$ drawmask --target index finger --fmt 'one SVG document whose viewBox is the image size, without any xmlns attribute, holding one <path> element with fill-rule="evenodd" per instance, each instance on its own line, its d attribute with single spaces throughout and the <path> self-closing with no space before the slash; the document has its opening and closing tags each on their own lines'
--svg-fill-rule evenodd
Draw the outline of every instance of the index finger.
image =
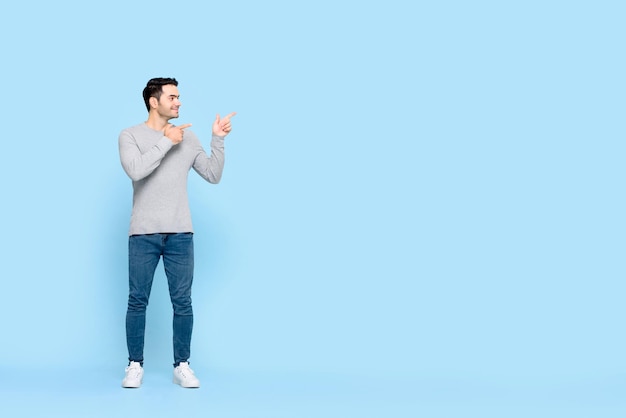
<svg viewBox="0 0 626 418">
<path fill-rule="evenodd" d="M 186 124 L 182 125 L 177 127 L 182 130 L 183 129 L 185 129 L 193 125 L 190 123 Z"/>
<path fill-rule="evenodd" d="M 231 118 L 231 117 L 236 115 L 236 112 L 233 112 L 229 114 L 222 119 L 227 119 Z"/>
</svg>

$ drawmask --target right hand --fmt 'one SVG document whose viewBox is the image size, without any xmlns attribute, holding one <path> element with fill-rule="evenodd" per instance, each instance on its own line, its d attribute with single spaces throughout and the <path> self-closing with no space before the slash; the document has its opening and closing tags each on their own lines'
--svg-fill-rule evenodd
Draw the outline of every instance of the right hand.
<svg viewBox="0 0 626 418">
<path fill-rule="evenodd" d="M 164 131 L 164 135 L 170 139 L 175 145 L 183 141 L 184 130 L 193 124 L 186 124 L 179 126 L 175 126 L 171 124 L 166 124 Z"/>
</svg>

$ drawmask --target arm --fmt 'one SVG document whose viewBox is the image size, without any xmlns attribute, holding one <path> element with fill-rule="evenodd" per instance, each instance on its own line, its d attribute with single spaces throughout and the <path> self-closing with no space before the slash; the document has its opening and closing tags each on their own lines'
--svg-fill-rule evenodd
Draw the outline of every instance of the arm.
<svg viewBox="0 0 626 418">
<path fill-rule="evenodd" d="M 159 166 L 161 161 L 174 144 L 168 137 L 164 136 L 152 147 L 146 152 L 142 154 L 134 138 L 127 131 L 123 131 L 120 135 L 119 140 L 119 147 L 120 157 L 123 168 L 129 177 L 134 181 L 141 180 L 149 175 Z"/>
<path fill-rule="evenodd" d="M 222 175 L 224 164 L 224 137 L 213 134 L 211 142 L 211 154 L 209 157 L 202 147 L 199 141 L 197 140 L 196 156 L 193 165 L 194 170 L 202 177 L 209 182 L 215 184 L 219 183 Z"/>
<path fill-rule="evenodd" d="M 212 127 L 211 156 L 207 156 L 199 141 L 196 137 L 196 156 L 193 165 L 194 170 L 206 180 L 211 183 L 215 184 L 219 183 L 222 175 L 224 164 L 224 137 L 229 134 L 232 128 L 230 119 L 237 113 L 233 112 L 222 119 L 218 113 Z"/>
</svg>

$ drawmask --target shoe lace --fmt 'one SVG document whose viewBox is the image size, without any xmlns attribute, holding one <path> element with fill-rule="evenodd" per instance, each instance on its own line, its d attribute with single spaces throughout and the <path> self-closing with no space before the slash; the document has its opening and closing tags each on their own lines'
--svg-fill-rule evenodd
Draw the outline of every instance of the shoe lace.
<svg viewBox="0 0 626 418">
<path fill-rule="evenodd" d="M 132 364 L 127 367 L 126 367 L 125 371 L 126 371 L 128 377 L 134 378 L 138 378 L 140 374 L 141 370 L 141 366 L 140 365 L 136 363 L 132 363 Z"/>
<path fill-rule="evenodd" d="M 184 378 L 193 377 L 194 373 L 187 363 L 181 363 L 178 367 L 178 373 Z"/>
</svg>

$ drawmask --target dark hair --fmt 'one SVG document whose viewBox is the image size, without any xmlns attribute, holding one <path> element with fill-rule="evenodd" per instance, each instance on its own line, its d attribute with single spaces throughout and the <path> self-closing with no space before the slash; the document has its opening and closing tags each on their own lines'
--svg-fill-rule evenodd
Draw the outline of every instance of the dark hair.
<svg viewBox="0 0 626 418">
<path fill-rule="evenodd" d="M 146 86 L 143 91 L 143 96 L 146 107 L 149 112 L 150 110 L 150 106 L 149 101 L 150 97 L 155 97 L 158 101 L 162 93 L 162 87 L 165 85 L 171 85 L 178 86 L 178 81 L 174 78 L 154 78 L 149 80 Z"/>
</svg>

